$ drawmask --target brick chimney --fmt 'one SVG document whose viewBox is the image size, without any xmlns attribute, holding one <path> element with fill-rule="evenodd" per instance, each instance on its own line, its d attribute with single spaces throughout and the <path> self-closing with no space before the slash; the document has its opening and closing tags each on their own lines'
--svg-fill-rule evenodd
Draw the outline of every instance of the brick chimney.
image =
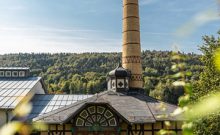
<svg viewBox="0 0 220 135">
<path fill-rule="evenodd" d="M 142 67 L 141 60 L 141 55 L 140 36 L 140 32 L 139 13 L 139 7 L 138 0 L 123 0 L 123 41 L 122 60 L 122 65 L 123 67 L 131 72 L 131 76 L 129 84 L 129 88 L 132 89 L 143 89 Z"/>
</svg>

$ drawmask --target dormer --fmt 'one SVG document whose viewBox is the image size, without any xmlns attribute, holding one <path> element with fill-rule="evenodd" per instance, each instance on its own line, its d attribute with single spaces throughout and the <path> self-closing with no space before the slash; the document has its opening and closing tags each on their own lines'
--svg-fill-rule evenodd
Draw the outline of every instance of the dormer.
<svg viewBox="0 0 220 135">
<path fill-rule="evenodd" d="M 111 90 L 119 92 L 120 91 L 125 91 L 129 90 L 129 85 L 130 73 L 125 69 L 121 66 L 119 65 L 118 67 L 110 72 L 109 73 L 107 78 L 108 86 L 108 90 Z"/>
<path fill-rule="evenodd" d="M 22 78 L 29 77 L 30 75 L 30 68 L 24 67 L 0 67 L 0 78 Z"/>
</svg>

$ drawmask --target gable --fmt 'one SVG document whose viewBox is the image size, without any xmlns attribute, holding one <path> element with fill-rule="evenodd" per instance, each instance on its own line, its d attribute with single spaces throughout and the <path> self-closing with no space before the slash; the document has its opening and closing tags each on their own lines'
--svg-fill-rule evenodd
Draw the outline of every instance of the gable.
<svg viewBox="0 0 220 135">
<path fill-rule="evenodd" d="M 110 108 L 107 104 L 88 104 L 82 108 L 81 109 L 78 114 L 74 115 L 77 117 L 73 117 L 72 122 L 73 120 L 73 124 L 77 127 L 111 127 L 115 127 L 119 125 L 119 119 L 120 119 L 115 111 Z"/>
</svg>

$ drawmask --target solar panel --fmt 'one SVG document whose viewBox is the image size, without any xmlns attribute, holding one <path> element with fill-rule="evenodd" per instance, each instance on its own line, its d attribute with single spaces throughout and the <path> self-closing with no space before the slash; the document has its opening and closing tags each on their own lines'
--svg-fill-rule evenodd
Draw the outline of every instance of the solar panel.
<svg viewBox="0 0 220 135">
<path fill-rule="evenodd" d="M 24 96 L 23 97 L 29 93 L 30 89 L 24 89 L 20 96 Z"/>
<path fill-rule="evenodd" d="M 47 105 L 48 102 L 43 100 L 44 101 L 39 101 L 39 105 L 43 106 Z"/>
<path fill-rule="evenodd" d="M 5 102 L 6 103 L 10 98 L 9 97 L 5 97 L 4 99 L 0 101 L 0 106 L 3 106 Z"/>
<path fill-rule="evenodd" d="M 59 96 L 58 100 L 62 100 L 64 96 L 65 95 L 59 95 Z"/>
<path fill-rule="evenodd" d="M 45 106 L 41 112 L 42 114 L 46 113 L 47 107 L 49 106 Z"/>
<path fill-rule="evenodd" d="M 6 92 L 1 95 L 3 96 L 8 96 L 12 91 L 12 89 L 8 89 L 5 91 Z"/>
<path fill-rule="evenodd" d="M 17 88 L 24 82 L 22 81 L 17 81 L 19 82 L 12 87 L 13 88 Z"/>
<path fill-rule="evenodd" d="M 72 102 L 73 101 L 67 101 L 66 105 L 70 105 Z"/>
<path fill-rule="evenodd" d="M 46 113 L 52 111 L 53 110 L 53 106 L 48 106 L 46 112 L 45 110 Z"/>
<path fill-rule="evenodd" d="M 33 82 L 31 81 L 27 81 L 23 87 L 21 88 L 29 88 L 29 85 Z"/>
<path fill-rule="evenodd" d="M 51 101 L 49 105 L 54 106 L 56 103 L 56 101 Z"/>
<path fill-rule="evenodd" d="M 68 101 L 71 100 L 72 100 L 74 95 L 69 95 L 68 97 Z"/>
<path fill-rule="evenodd" d="M 37 77 L 31 77 L 29 78 L 0 78 L 0 109 L 3 108 L 12 108 L 16 107 L 21 100 L 32 90 L 33 86 L 34 86 L 38 83 L 41 78 Z"/>
<path fill-rule="evenodd" d="M 63 96 L 63 99 L 61 99 L 67 101 L 69 96 L 67 95 Z"/>
<path fill-rule="evenodd" d="M 3 85 L 4 86 L 7 82 L 8 81 L 2 81 L 0 85 L 0 87 L 1 89 Z"/>
<path fill-rule="evenodd" d="M 11 108 L 16 107 L 18 104 L 23 98 L 24 97 L 16 97 L 15 101 L 11 104 Z"/>
<path fill-rule="evenodd" d="M 6 91 L 6 89 L 2 89 L 0 92 L 0 96 L 2 96 Z"/>
<path fill-rule="evenodd" d="M 52 111 L 66 106 L 71 104 L 77 102 L 77 100 L 82 100 L 92 96 L 93 95 L 35 95 L 33 99 L 32 100 L 33 105 L 33 109 L 29 117 L 36 116 L 38 116 Z"/>
<path fill-rule="evenodd" d="M 21 84 L 17 86 L 18 90 L 20 88 L 26 88 L 24 86 L 27 82 L 28 81 L 23 81 L 20 83 Z"/>
<path fill-rule="evenodd" d="M 64 106 L 66 105 L 67 101 L 63 100 L 65 101 L 61 101 L 61 105 Z"/>
<path fill-rule="evenodd" d="M 12 82 L 7 85 L 8 86 L 3 86 L 4 89 L 4 87 L 7 88 L 14 88 L 15 85 L 18 84 L 18 81 L 11 81 Z M 16 87 L 15 86 L 15 88 L 16 88 Z"/>
<path fill-rule="evenodd" d="M 13 81 L 6 81 L 8 82 L 4 84 L 1 88 L 4 88 L 2 89 L 6 88 L 10 88 L 10 85 L 14 83 Z"/>
<path fill-rule="evenodd" d="M 15 90 L 16 92 L 14 96 L 19 96 L 26 90 L 24 89 L 17 89 Z"/>
<path fill-rule="evenodd" d="M 6 102 L 5 102 L 3 106 L 6 107 L 10 107 L 10 106 L 16 99 L 16 97 L 12 97 Z"/>
<path fill-rule="evenodd" d="M 61 101 L 56 101 L 55 105 L 58 106 L 61 104 Z"/>
<path fill-rule="evenodd" d="M 12 97 L 13 96 L 14 96 L 17 91 L 14 89 L 12 89 L 12 90 L 9 94 L 8 96 Z"/>
<path fill-rule="evenodd" d="M 58 100 L 59 95 L 54 95 L 53 100 Z"/>
<path fill-rule="evenodd" d="M 59 106 L 54 106 L 53 110 L 59 109 Z"/>
<path fill-rule="evenodd" d="M 74 101 L 77 101 L 78 99 L 78 95 L 74 95 L 73 98 Z"/>
<path fill-rule="evenodd" d="M 0 97 L 0 102 L 3 98 L 4 97 Z"/>
</svg>

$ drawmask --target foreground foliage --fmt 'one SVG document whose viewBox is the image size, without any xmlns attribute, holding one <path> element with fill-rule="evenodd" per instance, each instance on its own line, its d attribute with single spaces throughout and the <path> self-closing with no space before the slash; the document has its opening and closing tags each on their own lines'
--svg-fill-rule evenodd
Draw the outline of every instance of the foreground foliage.
<svg viewBox="0 0 220 135">
<path fill-rule="evenodd" d="M 220 65 L 219 67 L 220 59 L 220 50 L 219 52 L 220 44 L 220 33 L 219 31 L 219 35 L 216 39 L 214 36 L 205 36 L 203 37 L 204 41 L 204 44 L 200 48 L 203 54 L 202 59 L 201 59 L 205 66 L 204 68 L 204 72 L 202 72 L 200 78 L 198 82 L 194 84 L 194 90 L 192 98 L 192 102 L 197 102 L 205 98 L 207 98 L 214 93 L 215 95 L 220 92 Z M 194 130 L 195 134 L 204 135 L 219 135 L 220 133 L 220 112 L 218 111 L 210 114 L 205 117 L 199 119 L 195 122 L 195 126 Z M 209 104 L 214 108 L 218 107 L 213 103 Z M 205 105 L 203 107 L 207 109 Z"/>
</svg>

